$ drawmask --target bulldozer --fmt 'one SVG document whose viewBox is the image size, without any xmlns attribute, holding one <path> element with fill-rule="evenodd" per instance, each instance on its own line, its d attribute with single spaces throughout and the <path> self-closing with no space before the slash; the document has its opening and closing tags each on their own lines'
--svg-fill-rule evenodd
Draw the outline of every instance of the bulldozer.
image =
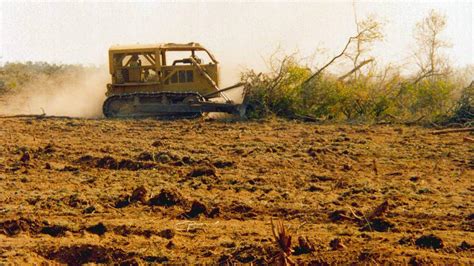
<svg viewBox="0 0 474 266">
<path fill-rule="evenodd" d="M 223 89 L 219 89 L 219 63 L 209 51 L 198 43 L 177 44 L 173 43 L 162 43 L 147 45 L 142 44 L 132 45 L 120 45 L 109 47 L 109 70 L 111 77 L 111 83 L 107 84 L 106 99 L 103 105 L 103 114 L 108 118 L 127 118 L 144 117 L 169 118 L 195 118 L 211 112 L 221 112 L 245 116 L 245 104 L 236 104 L 226 96 L 224 92 L 244 85 L 240 83 Z"/>
</svg>

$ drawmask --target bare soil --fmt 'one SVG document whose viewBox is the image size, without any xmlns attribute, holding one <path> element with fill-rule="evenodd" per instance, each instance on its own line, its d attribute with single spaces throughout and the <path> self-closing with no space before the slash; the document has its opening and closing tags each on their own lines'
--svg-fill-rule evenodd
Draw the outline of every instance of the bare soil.
<svg viewBox="0 0 474 266">
<path fill-rule="evenodd" d="M 337 263 L 474 264 L 474 145 L 464 140 L 468 132 L 434 135 L 426 128 L 382 125 L 376 126 L 324 125 L 276 120 L 252 122 L 230 122 L 207 120 L 158 121 L 152 120 L 95 120 L 56 118 L 1 118 L 0 126 L 0 263 L 32 263 L 51 262 L 75 265 L 85 263 L 249 263 L 266 264 L 280 251 L 272 235 L 271 221 L 282 221 L 292 236 L 292 260 L 299 263 L 333 264 Z"/>
</svg>

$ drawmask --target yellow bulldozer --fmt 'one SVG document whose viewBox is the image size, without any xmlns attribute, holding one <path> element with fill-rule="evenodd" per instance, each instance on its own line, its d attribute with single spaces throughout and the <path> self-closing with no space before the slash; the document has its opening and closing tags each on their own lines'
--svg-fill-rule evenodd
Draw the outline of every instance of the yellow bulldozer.
<svg viewBox="0 0 474 266">
<path fill-rule="evenodd" d="M 109 50 L 109 69 L 111 76 L 111 83 L 107 85 L 106 99 L 103 105 L 103 112 L 106 117 L 147 117 L 170 118 L 189 118 L 200 117 L 203 113 L 212 112 L 223 112 L 245 116 L 245 104 L 236 104 L 227 97 L 223 92 L 242 86 L 240 83 L 223 89 L 219 89 L 219 75 L 218 62 L 210 52 L 198 43 L 177 44 L 171 43 L 163 44 L 141 45 L 128 45 L 112 46 Z M 214 100 L 217 98 L 224 99 L 219 101 Z"/>
</svg>

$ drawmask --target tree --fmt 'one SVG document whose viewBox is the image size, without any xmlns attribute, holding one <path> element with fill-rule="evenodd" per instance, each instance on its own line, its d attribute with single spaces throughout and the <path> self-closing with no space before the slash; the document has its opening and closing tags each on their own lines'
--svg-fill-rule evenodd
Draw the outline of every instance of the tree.
<svg viewBox="0 0 474 266">
<path fill-rule="evenodd" d="M 356 28 L 357 34 L 354 40 L 352 49 L 348 51 L 345 55 L 352 61 L 353 69 L 340 78 L 342 79 L 353 74 L 355 79 L 357 79 L 359 72 L 360 68 L 365 65 L 374 61 L 374 58 L 370 57 L 363 58 L 372 48 L 372 44 L 378 41 L 382 41 L 384 37 L 383 30 L 384 24 L 380 21 L 372 14 L 368 16 L 362 20 L 359 20 L 356 10 L 355 1 L 353 1 L 354 21 Z"/>
<path fill-rule="evenodd" d="M 348 76 L 358 71 L 360 68 L 374 60 L 373 58 L 369 58 L 359 63 L 359 60 L 362 54 L 370 50 L 366 45 L 375 41 L 383 37 L 381 29 L 381 24 L 374 19 L 370 17 L 365 20 L 359 26 L 357 30 L 357 34 L 355 36 L 349 37 L 344 47 L 339 54 L 335 56 L 303 82 L 302 85 L 304 86 L 308 84 L 322 73 L 326 69 L 334 63 L 335 61 L 344 56 L 351 58 L 354 64 L 354 68 L 346 74 L 340 77 L 343 79 Z M 350 52 L 350 45 L 356 43 L 355 52 Z"/>
<path fill-rule="evenodd" d="M 426 17 L 416 24 L 414 31 L 414 37 L 417 43 L 418 48 L 414 56 L 419 69 L 418 74 L 414 81 L 415 84 L 426 78 L 434 79 L 437 76 L 441 76 L 445 77 L 450 73 L 449 59 L 443 54 L 442 49 L 451 47 L 450 43 L 442 38 L 442 32 L 446 29 L 447 21 L 446 16 L 439 13 L 434 10 L 431 10 Z"/>
</svg>

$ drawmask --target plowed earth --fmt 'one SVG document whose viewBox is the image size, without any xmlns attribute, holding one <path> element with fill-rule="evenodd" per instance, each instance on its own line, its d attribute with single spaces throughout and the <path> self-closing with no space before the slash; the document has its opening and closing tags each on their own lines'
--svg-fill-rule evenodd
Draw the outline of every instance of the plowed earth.
<svg viewBox="0 0 474 266">
<path fill-rule="evenodd" d="M 292 237 L 292 260 L 301 263 L 409 263 L 474 264 L 474 145 L 462 139 L 470 133 L 431 135 L 431 130 L 419 127 L 323 125 L 275 120 L 257 122 L 122 120 L 97 120 L 46 118 L 2 118 L 0 124 L 0 264 L 10 262 L 19 264 L 49 262 L 70 264 L 123 262 L 133 264 L 153 262 L 164 263 L 269 263 L 279 250 L 271 232 L 271 221 L 282 221 Z"/>
</svg>

